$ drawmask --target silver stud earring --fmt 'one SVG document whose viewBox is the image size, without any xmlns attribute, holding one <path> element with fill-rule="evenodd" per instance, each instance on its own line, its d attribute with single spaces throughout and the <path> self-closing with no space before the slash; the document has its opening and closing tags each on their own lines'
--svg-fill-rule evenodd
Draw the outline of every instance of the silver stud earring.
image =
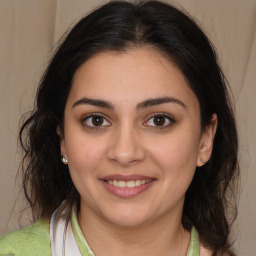
<svg viewBox="0 0 256 256">
<path fill-rule="evenodd" d="M 207 162 L 206 161 L 202 159 L 201 161 L 203 164 Z"/>
<path fill-rule="evenodd" d="M 68 160 L 67 159 L 63 154 L 61 159 L 63 163 L 64 164 L 68 164 Z"/>
</svg>

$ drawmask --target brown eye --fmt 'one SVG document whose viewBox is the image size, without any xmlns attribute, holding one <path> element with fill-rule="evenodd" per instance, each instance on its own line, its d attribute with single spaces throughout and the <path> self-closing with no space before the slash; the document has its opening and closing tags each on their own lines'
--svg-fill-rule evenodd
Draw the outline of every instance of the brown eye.
<svg viewBox="0 0 256 256">
<path fill-rule="evenodd" d="M 153 116 L 145 123 L 147 127 L 148 126 L 156 127 L 160 128 L 164 128 L 170 126 L 173 122 L 174 124 L 174 120 L 170 117 L 163 114 L 158 114 L 154 116 Z"/>
<path fill-rule="evenodd" d="M 104 121 L 103 117 L 94 116 L 96 117 L 92 117 L 92 121 L 91 121 L 94 127 L 95 126 L 101 126 L 102 125 Z"/>
<path fill-rule="evenodd" d="M 163 116 L 157 116 L 153 118 L 153 121 L 156 126 L 163 126 L 165 124 L 166 120 L 167 119 Z"/>
<path fill-rule="evenodd" d="M 109 126 L 110 124 L 105 118 L 99 115 L 92 115 L 90 116 L 85 118 L 83 122 L 83 123 L 85 126 L 94 127 L 102 127 Z"/>
</svg>

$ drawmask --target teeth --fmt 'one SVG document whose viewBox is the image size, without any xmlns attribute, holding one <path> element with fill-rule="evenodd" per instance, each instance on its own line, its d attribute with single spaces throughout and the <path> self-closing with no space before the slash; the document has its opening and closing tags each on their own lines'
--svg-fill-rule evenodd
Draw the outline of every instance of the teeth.
<svg viewBox="0 0 256 256">
<path fill-rule="evenodd" d="M 126 181 L 126 185 L 128 188 L 132 188 L 136 186 L 135 181 L 128 181 L 127 183 Z"/>
<path fill-rule="evenodd" d="M 143 183 L 139 180 L 136 180 L 135 182 L 135 186 L 139 186 Z"/>
<path fill-rule="evenodd" d="M 126 182 L 124 181 L 118 181 L 118 187 L 123 188 L 127 187 L 126 186 Z"/>
<path fill-rule="evenodd" d="M 152 180 L 133 180 L 129 181 L 125 182 L 127 181 L 115 180 L 107 180 L 107 182 L 111 185 L 116 186 L 114 187 L 127 188 L 132 188 L 140 186 L 150 182 Z"/>
</svg>

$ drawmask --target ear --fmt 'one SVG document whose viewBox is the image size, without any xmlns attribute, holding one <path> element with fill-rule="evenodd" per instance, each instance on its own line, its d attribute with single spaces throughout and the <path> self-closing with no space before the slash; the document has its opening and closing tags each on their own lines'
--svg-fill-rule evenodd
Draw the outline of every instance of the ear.
<svg viewBox="0 0 256 256">
<path fill-rule="evenodd" d="M 59 137 L 60 141 L 60 147 L 61 151 L 60 154 L 64 156 L 66 155 L 65 148 L 65 143 L 64 134 L 62 130 L 58 125 L 56 131 Z"/>
<path fill-rule="evenodd" d="M 199 147 L 199 151 L 197 161 L 197 167 L 200 167 L 204 165 L 210 158 L 212 152 L 214 139 L 215 135 L 217 129 L 218 119 L 216 114 L 213 114 L 211 120 L 210 124 L 206 126 L 206 127 L 201 136 Z"/>
</svg>

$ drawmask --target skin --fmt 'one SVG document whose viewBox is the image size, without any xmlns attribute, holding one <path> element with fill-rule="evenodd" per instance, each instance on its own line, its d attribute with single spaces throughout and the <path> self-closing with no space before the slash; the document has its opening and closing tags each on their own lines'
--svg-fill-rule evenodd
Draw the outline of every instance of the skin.
<svg viewBox="0 0 256 256">
<path fill-rule="evenodd" d="M 154 49 L 147 47 L 129 49 L 123 52 L 106 52 L 95 55 L 82 65 L 75 74 L 73 83 L 67 101 L 65 110 L 64 133 L 59 132 L 61 139 L 61 150 L 68 160 L 69 169 L 73 181 L 81 197 L 81 207 L 78 218 L 82 231 L 95 254 L 100 255 L 186 255 L 190 239 L 190 233 L 182 228 L 181 220 L 185 194 L 191 182 L 197 166 L 203 166 L 202 160 L 207 161 L 210 157 L 217 124 L 217 116 L 213 115 L 211 124 L 202 132 L 200 124 L 200 109 L 198 99 L 188 85 L 182 73 L 173 63 Z M 132 197 L 126 197 L 118 196 L 108 191 L 102 180 L 103 177 L 117 174 L 122 176 L 135 175 L 143 175 L 151 177 L 153 181 L 147 189 Z M 167 98 L 176 99 L 169 102 L 147 105 L 140 104 L 150 99 Z M 109 106 L 93 104 L 88 99 L 99 99 L 107 102 Z M 100 115 L 99 126 L 95 126 L 97 118 L 92 116 L 96 114 Z"/>
</svg>

